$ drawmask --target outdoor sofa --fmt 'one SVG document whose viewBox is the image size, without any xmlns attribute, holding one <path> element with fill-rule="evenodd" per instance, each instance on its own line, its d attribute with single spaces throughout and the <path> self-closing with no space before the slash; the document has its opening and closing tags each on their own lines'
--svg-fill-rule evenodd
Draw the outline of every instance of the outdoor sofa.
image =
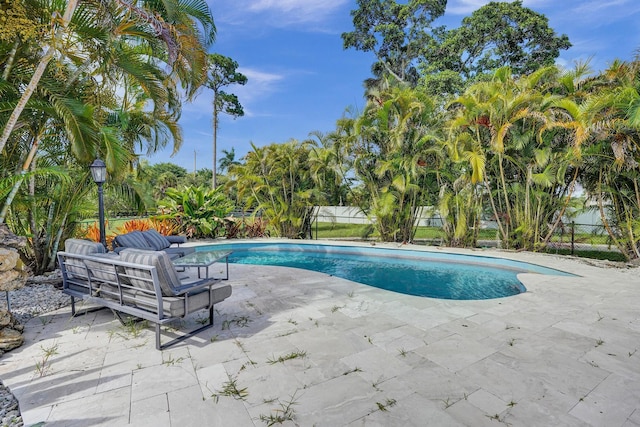
<svg viewBox="0 0 640 427">
<path fill-rule="evenodd" d="M 171 259 L 182 257 L 194 252 L 194 248 L 180 246 L 180 244 L 188 242 L 185 236 L 164 236 L 154 229 L 150 229 L 143 231 L 135 231 L 115 236 L 113 240 L 113 248 L 116 254 L 126 248 L 133 248 L 146 250 L 165 251 Z"/>
<path fill-rule="evenodd" d="M 102 244 L 78 239 L 70 239 L 65 242 L 65 251 L 58 252 L 57 256 L 63 279 L 63 292 L 71 297 L 72 307 L 72 316 L 76 314 L 76 299 L 111 309 L 121 322 L 125 323 L 127 317 L 146 320 L 155 324 L 156 348 L 161 350 L 192 336 L 213 325 L 214 305 L 228 298 L 233 291 L 229 284 L 221 284 L 219 279 L 204 279 L 192 282 L 181 281 L 167 253 L 163 251 L 154 251 L 134 249 L 124 249 L 118 254 L 106 251 Z M 164 344 L 161 343 L 161 327 L 177 319 L 181 319 L 194 312 L 208 309 L 208 322 L 203 326 L 182 335 Z"/>
</svg>

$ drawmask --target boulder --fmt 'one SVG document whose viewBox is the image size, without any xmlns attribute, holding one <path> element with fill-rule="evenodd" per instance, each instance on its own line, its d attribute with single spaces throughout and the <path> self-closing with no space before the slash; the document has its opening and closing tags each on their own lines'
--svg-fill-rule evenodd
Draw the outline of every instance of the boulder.
<svg viewBox="0 0 640 427">
<path fill-rule="evenodd" d="M 0 272 L 8 271 L 14 269 L 19 259 L 19 254 L 15 249 L 11 248 L 4 248 L 0 247 Z"/>
<path fill-rule="evenodd" d="M 9 328 L 5 328 L 0 331 L 0 355 L 6 352 L 21 346 L 24 341 L 22 334 L 18 331 L 14 329 Z"/>
<path fill-rule="evenodd" d="M 23 271 L 18 250 L 26 245 L 26 238 L 18 236 L 10 232 L 6 224 L 0 224 L 0 291 L 9 292 L 21 288 L 25 285 L 27 278 L 27 272 Z M 0 355 L 22 345 L 24 341 L 21 333 L 23 328 L 8 310 L 0 309 Z"/>
</svg>

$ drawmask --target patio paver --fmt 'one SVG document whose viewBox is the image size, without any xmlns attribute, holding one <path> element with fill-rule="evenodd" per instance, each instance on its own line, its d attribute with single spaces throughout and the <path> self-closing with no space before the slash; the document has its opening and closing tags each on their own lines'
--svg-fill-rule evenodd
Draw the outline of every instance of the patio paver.
<svg viewBox="0 0 640 427">
<path fill-rule="evenodd" d="M 526 261 L 575 273 L 581 277 L 521 275 L 528 292 L 508 298 L 478 301 L 447 301 L 396 294 L 316 272 L 273 267 L 230 264 L 231 297 L 216 307 L 216 326 L 162 352 L 154 349 L 152 328 L 132 331 L 122 327 L 107 309 L 71 319 L 69 307 L 33 319 L 26 325 L 25 345 L 0 357 L 0 377 L 18 398 L 25 424 L 78 426 L 113 425 L 186 426 L 193 425 L 260 426 L 281 415 L 290 402 L 291 425 L 490 426 L 503 422 L 515 426 L 640 426 L 640 280 L 637 269 L 603 268 L 581 260 L 537 254 L 488 251 L 482 253 Z M 184 328 L 195 325 L 199 316 L 192 316 Z M 46 350 L 56 350 L 48 360 L 43 357 Z M 234 385 L 241 395 L 227 393 Z"/>
</svg>

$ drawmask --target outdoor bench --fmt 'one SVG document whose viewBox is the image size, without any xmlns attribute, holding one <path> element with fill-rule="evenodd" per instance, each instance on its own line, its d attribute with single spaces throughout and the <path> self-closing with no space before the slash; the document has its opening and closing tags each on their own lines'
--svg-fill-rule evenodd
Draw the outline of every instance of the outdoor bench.
<svg viewBox="0 0 640 427">
<path fill-rule="evenodd" d="M 124 323 L 123 314 L 155 323 L 156 349 L 161 350 L 192 336 L 213 325 L 214 305 L 229 297 L 232 292 L 231 285 L 221 284 L 218 279 L 206 279 L 184 283 L 178 278 L 177 273 L 168 255 L 162 251 L 149 251 L 133 249 L 125 249 L 118 254 L 97 252 L 86 254 L 67 252 L 58 252 L 57 256 L 63 279 L 63 292 L 71 297 L 72 307 L 72 316 L 76 314 L 76 299 L 111 309 L 119 320 Z M 208 310 L 209 318 L 205 325 L 178 337 L 164 344 L 161 343 L 161 327 L 175 320 L 183 318 L 189 314 L 204 309 Z M 78 246 L 85 251 L 91 250 L 92 241 Z M 66 241 L 67 248 L 77 248 L 72 242 Z"/>
</svg>

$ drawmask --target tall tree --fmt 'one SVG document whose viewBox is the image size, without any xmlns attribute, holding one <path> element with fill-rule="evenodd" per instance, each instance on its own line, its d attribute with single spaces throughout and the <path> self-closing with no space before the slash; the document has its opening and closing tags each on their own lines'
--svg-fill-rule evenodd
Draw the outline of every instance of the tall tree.
<svg viewBox="0 0 640 427">
<path fill-rule="evenodd" d="M 447 0 L 410 0 L 404 4 L 391 0 L 357 0 L 358 9 L 350 11 L 353 19 L 354 31 L 342 33 L 344 49 L 352 48 L 366 52 L 373 52 L 377 60 L 372 67 L 372 71 L 377 80 L 385 74 L 392 75 L 399 81 L 415 85 L 418 80 L 418 75 L 415 60 L 421 56 L 424 47 L 428 45 L 431 37 L 429 30 L 433 21 L 444 14 Z"/>
<path fill-rule="evenodd" d="M 143 1 L 138 4 L 133 4 L 125 0 L 106 0 L 90 4 L 85 4 L 76 0 L 69 0 L 66 4 L 58 2 L 50 5 L 48 25 L 53 31 L 42 31 L 42 39 L 38 41 L 43 53 L 34 69 L 30 80 L 21 93 L 20 97 L 5 125 L 0 140 L 0 153 L 2 152 L 28 101 L 37 87 L 48 65 L 57 52 L 76 63 L 83 56 L 96 59 L 91 53 L 104 44 L 104 34 L 102 26 L 106 26 L 112 34 L 124 34 L 125 38 L 129 37 L 136 38 L 139 42 L 145 39 L 155 45 L 155 52 L 152 48 L 147 53 L 157 57 L 157 52 L 162 52 L 165 60 L 172 68 L 191 95 L 202 82 L 204 60 L 202 45 L 213 41 L 215 37 L 215 27 L 209 9 L 204 0 L 185 1 L 175 0 L 162 2 L 150 1 Z M 88 33 L 77 33 L 78 29 L 86 28 L 90 24 L 94 25 L 93 41 L 87 37 Z M 19 34 L 16 34 L 14 45 L 20 45 Z M 4 67 L 10 67 L 13 62 L 8 62 Z M 76 37 L 83 43 L 75 43 Z M 144 73 L 144 70 L 138 69 L 137 73 Z M 85 49 L 81 54 L 77 49 Z M 76 14 L 78 8 L 82 13 Z M 48 8 L 40 8 L 43 12 Z M 130 73 L 136 72 L 131 68 Z M 194 25 L 196 21 L 201 25 Z"/>
<path fill-rule="evenodd" d="M 493 70 L 508 65 L 516 77 L 532 73 L 541 67 L 552 66 L 562 50 L 572 47 L 567 35 L 557 35 L 549 25 L 548 20 L 545 16 L 523 6 L 521 0 L 510 2 L 491 2 L 481 7 L 463 20 L 459 27 L 449 30 L 440 27 L 434 31 L 434 35 L 428 48 L 423 50 L 423 56 L 420 60 L 420 66 L 423 76 L 422 84 L 433 93 L 456 93 L 465 85 L 482 77 L 489 77 Z"/>
<path fill-rule="evenodd" d="M 225 92 L 221 88 L 234 84 L 244 85 L 248 80 L 246 76 L 237 71 L 238 63 L 229 57 L 214 53 L 208 56 L 208 78 L 205 86 L 213 91 L 213 164 L 212 189 L 215 189 L 217 185 L 216 173 L 217 161 L 217 133 L 219 125 L 219 114 L 222 113 L 229 115 L 235 118 L 243 116 L 244 112 L 243 108 L 235 94 Z"/>
</svg>

